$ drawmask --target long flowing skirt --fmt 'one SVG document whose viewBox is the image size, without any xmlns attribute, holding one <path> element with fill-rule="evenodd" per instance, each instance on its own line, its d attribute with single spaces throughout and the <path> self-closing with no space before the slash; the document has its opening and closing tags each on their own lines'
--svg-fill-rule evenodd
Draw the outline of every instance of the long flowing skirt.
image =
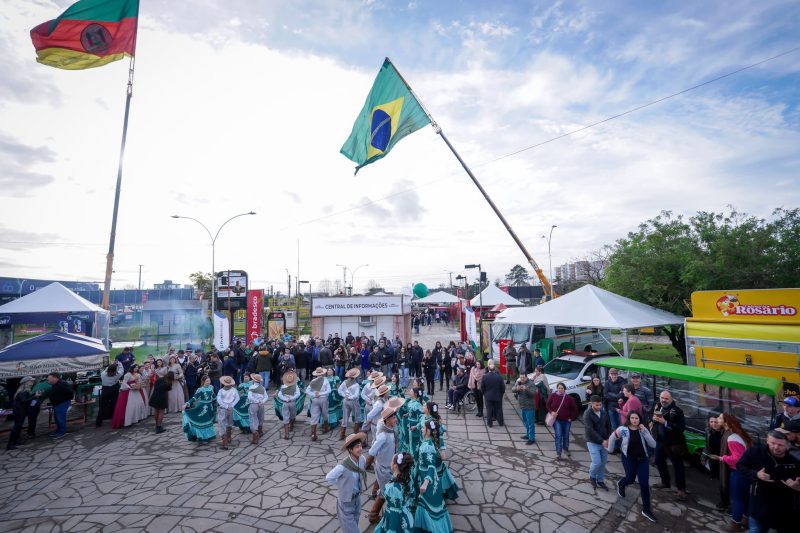
<svg viewBox="0 0 800 533">
<path fill-rule="evenodd" d="M 173 383 L 172 387 L 168 393 L 168 402 L 167 411 L 170 413 L 174 413 L 182 411 L 186 400 L 184 396 L 183 386 L 177 381 Z"/>
<path fill-rule="evenodd" d="M 214 422 L 216 418 L 216 408 L 211 402 L 201 402 L 194 406 L 184 410 L 182 417 L 183 430 L 188 440 L 193 441 L 206 442 L 213 441 L 216 437 L 216 433 L 214 427 Z"/>
<path fill-rule="evenodd" d="M 143 420 L 149 416 L 150 408 L 145 402 L 144 391 L 140 389 L 134 389 L 130 391 L 125 412 L 125 419 L 124 424 L 126 427 Z"/>
<path fill-rule="evenodd" d="M 283 406 L 283 402 L 276 394 L 273 398 L 273 404 L 276 415 L 278 419 L 283 420 L 283 414 L 282 416 Z M 301 392 L 300 396 L 295 400 L 296 411 L 298 414 L 301 413 L 305 404 L 306 396 L 305 392 Z"/>
<path fill-rule="evenodd" d="M 384 490 L 384 495 L 386 502 L 383 515 L 381 520 L 375 528 L 373 533 L 409 533 L 413 532 L 414 524 L 414 516 L 405 503 L 405 499 L 402 487 L 398 482 L 390 482 L 385 485 Z"/>
<path fill-rule="evenodd" d="M 249 408 L 246 395 L 245 395 L 240 397 L 240 398 L 234 407 L 233 414 L 233 422 L 234 426 L 239 427 L 243 433 L 249 434 L 251 431 L 249 416 Z"/>
<path fill-rule="evenodd" d="M 130 390 L 120 390 L 115 407 L 111 425 L 112 429 L 118 429 L 125 426 L 125 419 L 126 411 Z"/>
</svg>

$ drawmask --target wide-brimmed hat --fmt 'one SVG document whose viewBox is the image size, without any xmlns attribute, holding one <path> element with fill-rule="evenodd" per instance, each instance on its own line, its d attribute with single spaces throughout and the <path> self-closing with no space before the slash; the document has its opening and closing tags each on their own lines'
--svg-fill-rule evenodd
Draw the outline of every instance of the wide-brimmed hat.
<svg viewBox="0 0 800 533">
<path fill-rule="evenodd" d="M 297 380 L 297 376 L 295 372 L 290 370 L 290 371 L 285 372 L 282 378 L 282 381 L 284 385 L 290 385 L 294 384 Z"/>
<path fill-rule="evenodd" d="M 362 441 L 362 443 L 366 441 L 367 435 L 363 431 L 359 433 L 352 434 L 347 436 L 341 449 L 343 451 L 347 450 L 347 449 L 353 442 L 358 441 Z"/>
<path fill-rule="evenodd" d="M 386 401 L 385 405 L 386 407 L 390 407 L 397 410 L 398 409 L 404 404 L 406 400 L 404 398 L 400 397 L 393 397 Z"/>
<path fill-rule="evenodd" d="M 262 379 L 261 375 L 257 374 L 258 373 L 254 373 L 250 375 L 251 380 L 258 383 L 262 383 L 263 380 Z"/>
<path fill-rule="evenodd" d="M 22 378 L 20 382 L 20 385 L 22 385 L 28 382 L 34 381 L 34 378 L 31 376 L 26 376 Z"/>
<path fill-rule="evenodd" d="M 378 397 L 382 396 L 388 393 L 390 389 L 387 385 L 383 385 L 378 386 L 374 394 L 377 398 Z"/>
<path fill-rule="evenodd" d="M 386 381 L 385 377 L 382 376 L 372 381 L 371 385 L 371 388 L 376 389 L 384 385 Z"/>
<path fill-rule="evenodd" d="M 386 407 L 382 410 L 381 414 L 381 418 L 384 420 L 396 414 L 397 410 L 397 409 L 390 407 Z"/>
<path fill-rule="evenodd" d="M 220 378 L 220 382 L 222 386 L 235 386 L 235 381 L 232 377 L 228 376 L 224 376 Z"/>
<path fill-rule="evenodd" d="M 322 376 L 326 374 L 326 369 L 322 367 L 319 367 L 313 371 L 312 375 L 316 377 Z"/>
<path fill-rule="evenodd" d="M 360 374 L 360 370 L 357 368 L 353 368 L 346 372 L 345 376 L 348 378 L 354 379 L 358 377 Z"/>
<path fill-rule="evenodd" d="M 380 377 L 383 377 L 384 375 L 382 372 L 378 371 L 372 371 L 368 376 L 369 379 L 374 380 Z"/>
</svg>

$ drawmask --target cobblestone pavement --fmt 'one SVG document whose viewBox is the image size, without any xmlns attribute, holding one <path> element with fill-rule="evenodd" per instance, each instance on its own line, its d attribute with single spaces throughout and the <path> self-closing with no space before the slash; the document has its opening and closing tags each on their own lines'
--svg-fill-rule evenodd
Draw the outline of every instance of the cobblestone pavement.
<svg viewBox="0 0 800 533">
<path fill-rule="evenodd" d="M 1 453 L 0 469 L 0 531 L 126 532 L 145 531 L 151 532 L 250 531 L 327 533 L 337 531 L 335 491 L 323 483 L 324 474 L 340 459 L 340 442 L 334 433 L 323 435 L 320 441 L 311 444 L 304 414 L 289 441 L 282 440 L 275 415 L 270 411 L 261 443 L 254 447 L 247 436 L 235 434 L 232 450 L 222 451 L 216 443 L 200 445 L 184 440 L 178 415 L 167 415 L 167 432 L 156 436 L 152 419 L 123 430 L 85 428 L 68 434 L 64 440 L 35 439 L 32 445 Z M 459 499 L 447 505 L 456 531 L 518 532 L 641 531 L 708 531 L 721 524 L 722 515 L 713 512 L 714 484 L 701 485 L 701 474 L 690 469 L 690 503 L 672 503 L 669 493 L 654 491 L 654 508 L 660 521 L 655 527 L 639 516 L 640 504 L 634 500 L 635 487 L 630 487 L 628 498 L 618 502 L 615 492 L 593 491 L 587 481 L 589 457 L 583 445 L 581 423 L 573 424 L 572 460 L 556 463 L 551 430 L 537 425 L 537 444 L 526 447 L 516 401 L 509 394 L 505 403 L 506 426 L 489 428 L 472 413 L 444 412 L 450 468 L 462 489 Z M 623 472 L 617 457 L 610 458 L 608 469 L 612 482 Z M 371 532 L 365 513 L 373 503 L 365 498 L 361 529 Z M 435 397 L 443 406 L 445 396 L 438 390 Z M 651 483 L 658 481 L 654 468 Z"/>
</svg>

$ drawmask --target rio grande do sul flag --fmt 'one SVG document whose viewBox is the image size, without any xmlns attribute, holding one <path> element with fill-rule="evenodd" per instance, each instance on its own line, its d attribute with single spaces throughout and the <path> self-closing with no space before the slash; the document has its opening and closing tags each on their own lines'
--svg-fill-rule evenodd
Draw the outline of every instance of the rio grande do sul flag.
<svg viewBox="0 0 800 533">
<path fill-rule="evenodd" d="M 136 40 L 139 0 L 80 0 L 73 4 L 56 19 L 40 24 L 31 30 L 30 35 L 37 54 L 37 61 L 48 66 L 70 70 L 78 70 L 98 67 L 122 59 L 126 56 L 134 57 Z"/>
<path fill-rule="evenodd" d="M 357 163 L 356 172 L 365 166 L 385 156 L 399 140 L 430 123 L 430 119 L 388 58 L 382 65 L 364 105 L 354 124 L 350 135 L 340 150 L 347 158 Z"/>
</svg>

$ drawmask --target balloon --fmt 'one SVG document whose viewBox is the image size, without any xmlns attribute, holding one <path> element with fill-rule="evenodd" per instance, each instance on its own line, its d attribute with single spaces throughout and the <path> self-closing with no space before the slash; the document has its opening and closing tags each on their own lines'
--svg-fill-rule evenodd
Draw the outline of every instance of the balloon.
<svg viewBox="0 0 800 533">
<path fill-rule="evenodd" d="M 428 287 L 422 283 L 418 283 L 413 286 L 413 293 L 415 297 L 419 298 L 423 298 L 428 296 L 429 292 Z"/>
</svg>

